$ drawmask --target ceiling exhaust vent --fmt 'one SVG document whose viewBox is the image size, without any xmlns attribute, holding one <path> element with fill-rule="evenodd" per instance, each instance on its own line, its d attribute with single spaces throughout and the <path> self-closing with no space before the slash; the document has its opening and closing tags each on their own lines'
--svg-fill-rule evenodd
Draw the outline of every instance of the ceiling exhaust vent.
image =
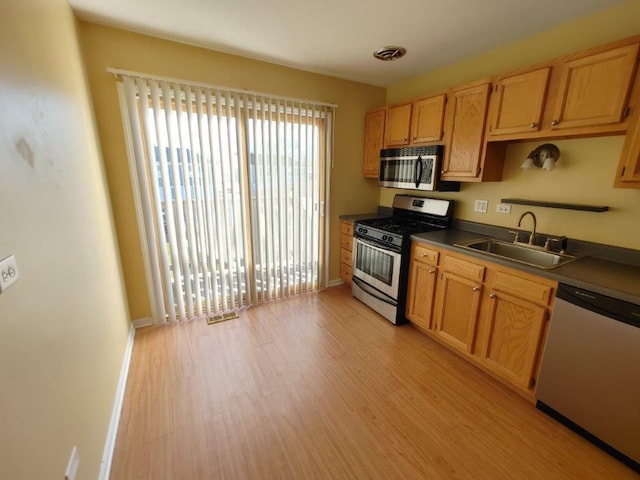
<svg viewBox="0 0 640 480">
<path fill-rule="evenodd" d="M 373 53 L 373 56 L 378 59 L 384 61 L 390 61 L 395 60 L 402 57 L 406 54 L 406 49 L 402 47 L 392 46 L 387 46 L 379 49 Z"/>
</svg>

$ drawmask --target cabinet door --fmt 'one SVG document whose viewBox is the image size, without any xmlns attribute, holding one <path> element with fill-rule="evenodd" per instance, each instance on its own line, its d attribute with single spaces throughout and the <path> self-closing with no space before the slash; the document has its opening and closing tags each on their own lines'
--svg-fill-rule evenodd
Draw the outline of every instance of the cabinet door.
<svg viewBox="0 0 640 480">
<path fill-rule="evenodd" d="M 460 180 L 460 177 L 474 178 L 479 176 L 480 172 L 481 158 L 487 116 L 487 112 L 490 84 L 486 83 L 475 86 L 453 91 L 450 97 L 449 108 L 451 109 L 449 113 L 453 123 L 449 140 L 449 146 L 445 151 L 445 155 L 442 178 L 449 180 Z"/>
<path fill-rule="evenodd" d="M 468 353 L 472 351 L 478 314 L 482 286 L 475 281 L 467 279 L 445 271 L 440 276 L 437 289 L 437 314 L 436 333 L 441 339 L 460 351 Z"/>
<path fill-rule="evenodd" d="M 380 151 L 384 146 L 384 130 L 386 114 L 386 107 L 368 112 L 365 118 L 365 139 L 364 148 L 363 171 L 363 176 L 369 178 L 378 178 L 380 157 Z"/>
<path fill-rule="evenodd" d="M 443 130 L 444 113 L 446 100 L 446 95 L 443 94 L 432 97 L 418 100 L 413 103 L 413 111 L 411 123 L 411 143 L 415 144 L 442 140 Z"/>
<path fill-rule="evenodd" d="M 627 102 L 636 68 L 638 53 L 638 44 L 633 44 L 567 62 L 564 66 L 564 71 L 557 103 L 552 122 L 552 128 L 556 129 L 600 125 L 619 122 L 623 120 L 623 115 Z"/>
<path fill-rule="evenodd" d="M 431 320 L 436 282 L 437 274 L 437 267 L 415 260 L 410 264 L 406 313 L 406 317 L 414 323 L 425 330 L 431 328 Z"/>
<path fill-rule="evenodd" d="M 540 127 L 542 115 L 548 84 L 550 67 L 502 78 L 496 82 L 495 106 L 492 117 L 490 129 L 490 135 L 538 131 Z"/>
<path fill-rule="evenodd" d="M 352 256 L 353 234 L 353 223 L 348 221 L 342 220 L 341 223 L 341 240 L 340 263 L 340 276 L 346 285 L 351 286 L 352 282 Z"/>
<path fill-rule="evenodd" d="M 404 146 L 409 144 L 410 127 L 412 110 L 412 103 L 403 104 L 390 106 L 387 109 L 385 128 L 385 146 L 389 147 Z"/>
<path fill-rule="evenodd" d="M 494 291 L 488 295 L 491 302 L 489 336 L 483 350 L 483 361 L 488 369 L 524 390 L 530 390 L 533 386 L 532 382 L 534 375 L 545 320 L 547 313 L 546 308 L 502 292 Z"/>
<path fill-rule="evenodd" d="M 633 188 L 640 189 L 640 109 L 633 109 L 629 123 L 629 129 L 626 135 L 617 171 L 614 187 L 621 188 Z M 640 81 L 637 85 L 640 86 Z"/>
</svg>

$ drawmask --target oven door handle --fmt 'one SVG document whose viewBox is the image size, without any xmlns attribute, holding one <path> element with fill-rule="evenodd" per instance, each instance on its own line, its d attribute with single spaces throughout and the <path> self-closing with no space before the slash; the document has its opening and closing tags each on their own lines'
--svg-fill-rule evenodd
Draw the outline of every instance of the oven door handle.
<svg viewBox="0 0 640 480">
<path fill-rule="evenodd" d="M 398 303 L 390 297 L 386 295 L 374 288 L 369 285 L 353 275 L 352 281 L 360 288 L 368 294 L 383 302 L 393 306 L 398 306 Z"/>
<path fill-rule="evenodd" d="M 423 171 L 423 162 L 421 156 L 418 156 L 416 160 L 415 166 L 414 171 L 415 169 L 415 177 L 414 179 L 416 188 L 418 188 L 421 182 Z"/>
</svg>

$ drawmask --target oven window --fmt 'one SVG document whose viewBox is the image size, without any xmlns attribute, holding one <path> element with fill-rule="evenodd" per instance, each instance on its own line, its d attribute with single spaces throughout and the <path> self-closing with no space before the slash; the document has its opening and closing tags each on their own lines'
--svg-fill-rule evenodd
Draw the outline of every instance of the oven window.
<svg viewBox="0 0 640 480">
<path fill-rule="evenodd" d="M 355 268 L 390 286 L 392 286 L 394 261 L 396 257 L 392 253 L 379 250 L 361 242 L 356 242 Z"/>
</svg>

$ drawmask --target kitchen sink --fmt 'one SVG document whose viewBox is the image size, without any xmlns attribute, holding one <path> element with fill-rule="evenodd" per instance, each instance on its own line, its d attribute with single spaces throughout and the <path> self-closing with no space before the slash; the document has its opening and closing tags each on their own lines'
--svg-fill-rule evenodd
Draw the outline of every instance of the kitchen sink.
<svg viewBox="0 0 640 480">
<path fill-rule="evenodd" d="M 480 239 L 453 245 L 466 249 L 471 250 L 491 256 L 505 259 L 532 266 L 543 269 L 553 269 L 572 261 L 576 260 L 578 257 L 571 255 L 544 250 L 539 247 L 530 246 L 526 244 L 516 243 L 511 243 L 493 239 Z"/>
</svg>

